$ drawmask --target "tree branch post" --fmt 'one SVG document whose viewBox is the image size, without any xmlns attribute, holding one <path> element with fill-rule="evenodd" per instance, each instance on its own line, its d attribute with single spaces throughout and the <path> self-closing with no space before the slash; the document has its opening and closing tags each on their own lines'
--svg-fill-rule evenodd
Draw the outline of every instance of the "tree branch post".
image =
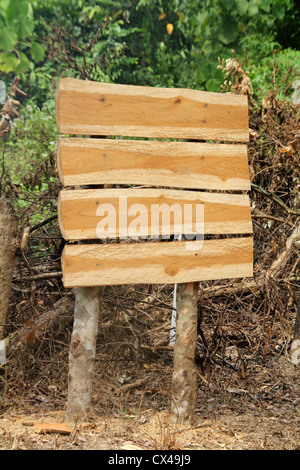
<svg viewBox="0 0 300 470">
<path fill-rule="evenodd" d="M 297 366 L 299 366 L 300 362 L 300 294 L 298 298 L 298 303 L 296 319 L 295 325 L 294 334 L 291 345 L 290 352 L 291 361 Z"/>
<path fill-rule="evenodd" d="M 176 331 L 176 338 L 174 347 L 172 397 L 171 410 L 172 420 L 179 424 L 189 425 L 192 424 L 197 395 L 197 387 L 195 361 L 195 353 L 197 337 L 198 299 L 198 291 L 199 283 L 183 283 L 177 285 L 177 308 Z"/>
<path fill-rule="evenodd" d="M 78 419 L 84 418 L 89 412 L 91 408 L 92 389 L 94 373 L 94 366 L 99 315 L 100 291 L 100 287 L 83 287 L 77 289 L 75 298 L 74 321 L 70 347 L 69 358 L 68 392 L 67 405 L 67 421 L 72 422 Z"/>
<path fill-rule="evenodd" d="M 15 259 L 15 253 L 17 246 L 17 230 L 18 222 L 11 205 L 7 199 L 0 198 L 0 340 L 3 338 L 4 328 L 6 321 L 7 314 L 11 290 L 11 283 L 13 274 Z"/>
</svg>

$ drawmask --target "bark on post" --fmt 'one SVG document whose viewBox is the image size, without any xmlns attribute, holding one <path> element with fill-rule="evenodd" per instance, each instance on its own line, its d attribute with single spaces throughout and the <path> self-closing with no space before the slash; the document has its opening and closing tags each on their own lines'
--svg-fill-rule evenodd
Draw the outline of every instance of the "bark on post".
<svg viewBox="0 0 300 470">
<path fill-rule="evenodd" d="M 13 274 L 15 259 L 15 252 L 17 245 L 17 219 L 14 213 L 11 205 L 9 201 L 2 198 L 0 198 L 0 339 L 4 338 L 3 337 L 11 290 L 11 283 Z"/>
<path fill-rule="evenodd" d="M 177 285 L 177 309 L 176 332 L 176 337 L 173 362 L 174 363 L 171 411 L 173 421 L 179 424 L 189 425 L 192 423 L 197 394 L 196 370 L 194 361 L 197 336 L 197 317 L 198 289 L 199 283 L 186 283 Z"/>
<path fill-rule="evenodd" d="M 298 305 L 296 319 L 295 325 L 294 334 L 291 345 L 290 352 L 291 361 L 296 365 L 299 366 L 300 362 L 300 296 L 299 294 L 298 301 Z"/>
<path fill-rule="evenodd" d="M 67 407 L 67 420 L 70 422 L 85 417 L 90 410 L 91 406 L 92 388 L 94 372 L 94 365 L 99 314 L 99 304 L 100 288 L 96 287 L 83 287 L 77 289 L 76 293 L 74 315 L 74 321 L 70 347 L 69 358 L 68 392 Z"/>
</svg>

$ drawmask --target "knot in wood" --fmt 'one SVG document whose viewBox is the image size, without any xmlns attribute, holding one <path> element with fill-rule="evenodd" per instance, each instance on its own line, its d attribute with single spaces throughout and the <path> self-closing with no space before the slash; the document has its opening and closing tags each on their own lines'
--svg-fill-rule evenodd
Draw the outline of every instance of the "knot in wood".
<svg viewBox="0 0 300 470">
<path fill-rule="evenodd" d="M 78 339 L 75 339 L 71 344 L 71 352 L 75 358 L 76 357 L 80 356 L 83 353 L 84 349 L 84 347 L 83 342 Z"/>
</svg>

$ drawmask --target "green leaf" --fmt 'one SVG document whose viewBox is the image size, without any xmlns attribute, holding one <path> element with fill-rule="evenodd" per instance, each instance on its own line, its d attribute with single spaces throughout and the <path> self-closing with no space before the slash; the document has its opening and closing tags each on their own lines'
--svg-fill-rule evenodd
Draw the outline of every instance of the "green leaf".
<svg viewBox="0 0 300 470">
<path fill-rule="evenodd" d="M 210 54 L 213 50 L 213 48 L 212 41 L 208 40 L 205 40 L 201 47 L 203 51 L 206 55 Z"/>
<path fill-rule="evenodd" d="M 34 84 L 36 81 L 36 74 L 33 70 L 30 74 L 29 78 L 30 82 L 30 83 Z"/>
<path fill-rule="evenodd" d="M 270 5 L 272 2 L 272 0 L 264 0 L 261 4 L 261 9 L 267 13 L 271 12 L 270 11 Z"/>
<path fill-rule="evenodd" d="M 234 6 L 235 4 L 235 0 L 220 0 L 221 5 L 227 10 L 231 10 Z"/>
<path fill-rule="evenodd" d="M 1 0 L 0 5 L 0 9 L 3 14 L 5 14 L 6 11 L 10 2 L 10 0 Z"/>
<path fill-rule="evenodd" d="M 228 18 L 228 19 L 224 21 L 219 30 L 217 35 L 219 40 L 223 42 L 226 46 L 227 45 L 233 42 L 238 36 L 238 28 L 236 23 L 232 20 Z"/>
<path fill-rule="evenodd" d="M 197 71 L 197 82 L 198 80 L 199 84 L 204 83 L 208 80 L 211 75 L 210 74 L 210 67 L 209 63 L 205 62 L 203 62 L 200 67 Z"/>
<path fill-rule="evenodd" d="M 223 81 L 224 77 L 222 70 L 218 69 L 215 65 L 216 64 L 211 65 L 211 78 L 217 79 L 219 84 Z"/>
<path fill-rule="evenodd" d="M 35 63 L 37 63 L 43 60 L 45 55 L 45 52 L 43 48 L 39 43 L 33 41 L 30 51 L 31 56 Z"/>
<path fill-rule="evenodd" d="M 6 15 L 5 13 L 6 20 L 8 24 L 12 24 L 14 23 L 16 19 L 24 19 L 27 17 L 28 11 L 28 4 L 27 0 L 10 0 L 10 1 L 6 9 Z"/>
<path fill-rule="evenodd" d="M 203 11 L 205 12 L 199 12 L 197 15 L 196 20 L 198 25 L 201 26 L 205 26 L 209 17 L 209 15 L 207 11 Z"/>
<path fill-rule="evenodd" d="M 272 11 L 273 15 L 279 20 L 283 20 L 285 15 L 285 9 L 284 5 L 276 4 L 274 6 L 273 4 Z"/>
<path fill-rule="evenodd" d="M 258 14 L 259 10 L 259 8 L 256 2 L 254 1 L 256 0 L 250 0 L 249 5 L 248 12 L 250 17 L 251 16 L 256 16 Z"/>
<path fill-rule="evenodd" d="M 218 92 L 220 91 L 220 87 L 221 83 L 220 80 L 212 78 L 211 78 L 206 82 L 205 86 L 207 91 L 214 92 Z"/>
<path fill-rule="evenodd" d="M 35 26 L 34 21 L 33 19 L 26 17 L 28 18 L 24 18 L 19 21 L 15 23 L 15 28 L 19 38 L 24 39 L 31 36 Z"/>
<path fill-rule="evenodd" d="M 16 43 L 18 38 L 16 33 L 9 28 L 5 27 L 0 29 L 0 49 L 2 49 L 5 51 L 10 51 Z"/>
<path fill-rule="evenodd" d="M 13 71 L 14 71 L 18 61 L 17 57 L 12 53 L 8 52 L 2 52 L 4 53 L 0 53 L 0 71 L 1 71 L 7 74 Z"/>
<path fill-rule="evenodd" d="M 22 40 L 31 35 L 34 29 L 34 21 L 32 9 L 31 4 L 26 0 L 10 0 L 10 1 L 5 11 L 5 19 L 7 23 L 14 31 L 17 34 L 18 38 Z"/>
<path fill-rule="evenodd" d="M 29 69 L 29 60 L 28 58 L 23 52 L 19 52 L 18 64 L 17 65 L 15 71 L 17 73 L 24 72 Z"/>
<path fill-rule="evenodd" d="M 240 15 L 241 16 L 245 15 L 248 9 L 248 1 L 246 0 L 236 0 L 236 4 L 238 12 Z"/>
</svg>

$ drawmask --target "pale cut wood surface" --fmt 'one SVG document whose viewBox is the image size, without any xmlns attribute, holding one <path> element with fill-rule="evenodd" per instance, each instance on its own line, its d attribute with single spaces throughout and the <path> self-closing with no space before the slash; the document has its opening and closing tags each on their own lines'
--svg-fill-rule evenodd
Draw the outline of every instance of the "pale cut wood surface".
<svg viewBox="0 0 300 470">
<path fill-rule="evenodd" d="M 70 287 L 135 284 L 170 284 L 206 280 L 249 277 L 253 276 L 253 256 L 252 249 L 253 241 L 252 237 L 215 240 L 205 240 L 202 248 L 199 250 L 198 241 L 180 242 L 162 242 L 136 243 L 84 245 L 66 245 L 63 251 L 62 260 L 64 287 Z"/>
<path fill-rule="evenodd" d="M 193 224 L 196 220 L 196 204 L 204 204 L 204 234 L 233 234 L 252 233 L 252 225 L 249 199 L 249 195 L 213 193 L 165 189 L 148 189 L 127 188 L 123 189 L 97 189 L 75 190 L 64 190 L 60 192 L 58 208 L 60 230 L 64 238 L 68 240 L 97 239 L 97 226 L 101 219 L 106 216 L 103 204 L 109 204 L 113 206 L 113 212 L 109 206 L 109 215 L 116 213 L 116 237 L 128 237 L 127 226 L 133 227 L 140 221 L 140 236 L 150 235 L 154 230 L 156 234 L 163 234 L 162 224 L 163 218 L 157 218 L 159 225 L 154 224 L 155 217 L 151 218 L 152 214 L 160 208 L 168 213 L 168 208 L 176 210 L 176 214 L 184 214 L 184 204 L 192 204 Z M 176 226 L 173 222 L 172 211 L 171 216 L 171 222 L 170 233 L 182 233 L 183 216 L 175 220 Z M 144 206 L 132 206 L 137 203 Z"/>
<path fill-rule="evenodd" d="M 58 144 L 57 159 L 60 178 L 64 186 L 102 184 L 129 184 L 189 188 L 227 190 L 250 190 L 250 184 L 247 151 L 247 146 L 242 144 L 218 144 L 187 142 L 149 141 L 85 138 L 61 138 Z"/>
<path fill-rule="evenodd" d="M 56 94 L 56 120 L 60 134 L 111 136 L 121 136 L 175 138 L 244 142 L 249 141 L 248 112 L 247 97 L 239 95 L 214 93 L 195 90 L 146 87 L 95 82 L 70 78 L 60 78 Z"/>
<path fill-rule="evenodd" d="M 52 433 L 63 434 L 70 434 L 72 433 L 72 429 L 65 423 L 50 423 L 47 422 L 43 423 L 35 423 L 35 427 L 36 431 L 40 434 Z"/>
</svg>

